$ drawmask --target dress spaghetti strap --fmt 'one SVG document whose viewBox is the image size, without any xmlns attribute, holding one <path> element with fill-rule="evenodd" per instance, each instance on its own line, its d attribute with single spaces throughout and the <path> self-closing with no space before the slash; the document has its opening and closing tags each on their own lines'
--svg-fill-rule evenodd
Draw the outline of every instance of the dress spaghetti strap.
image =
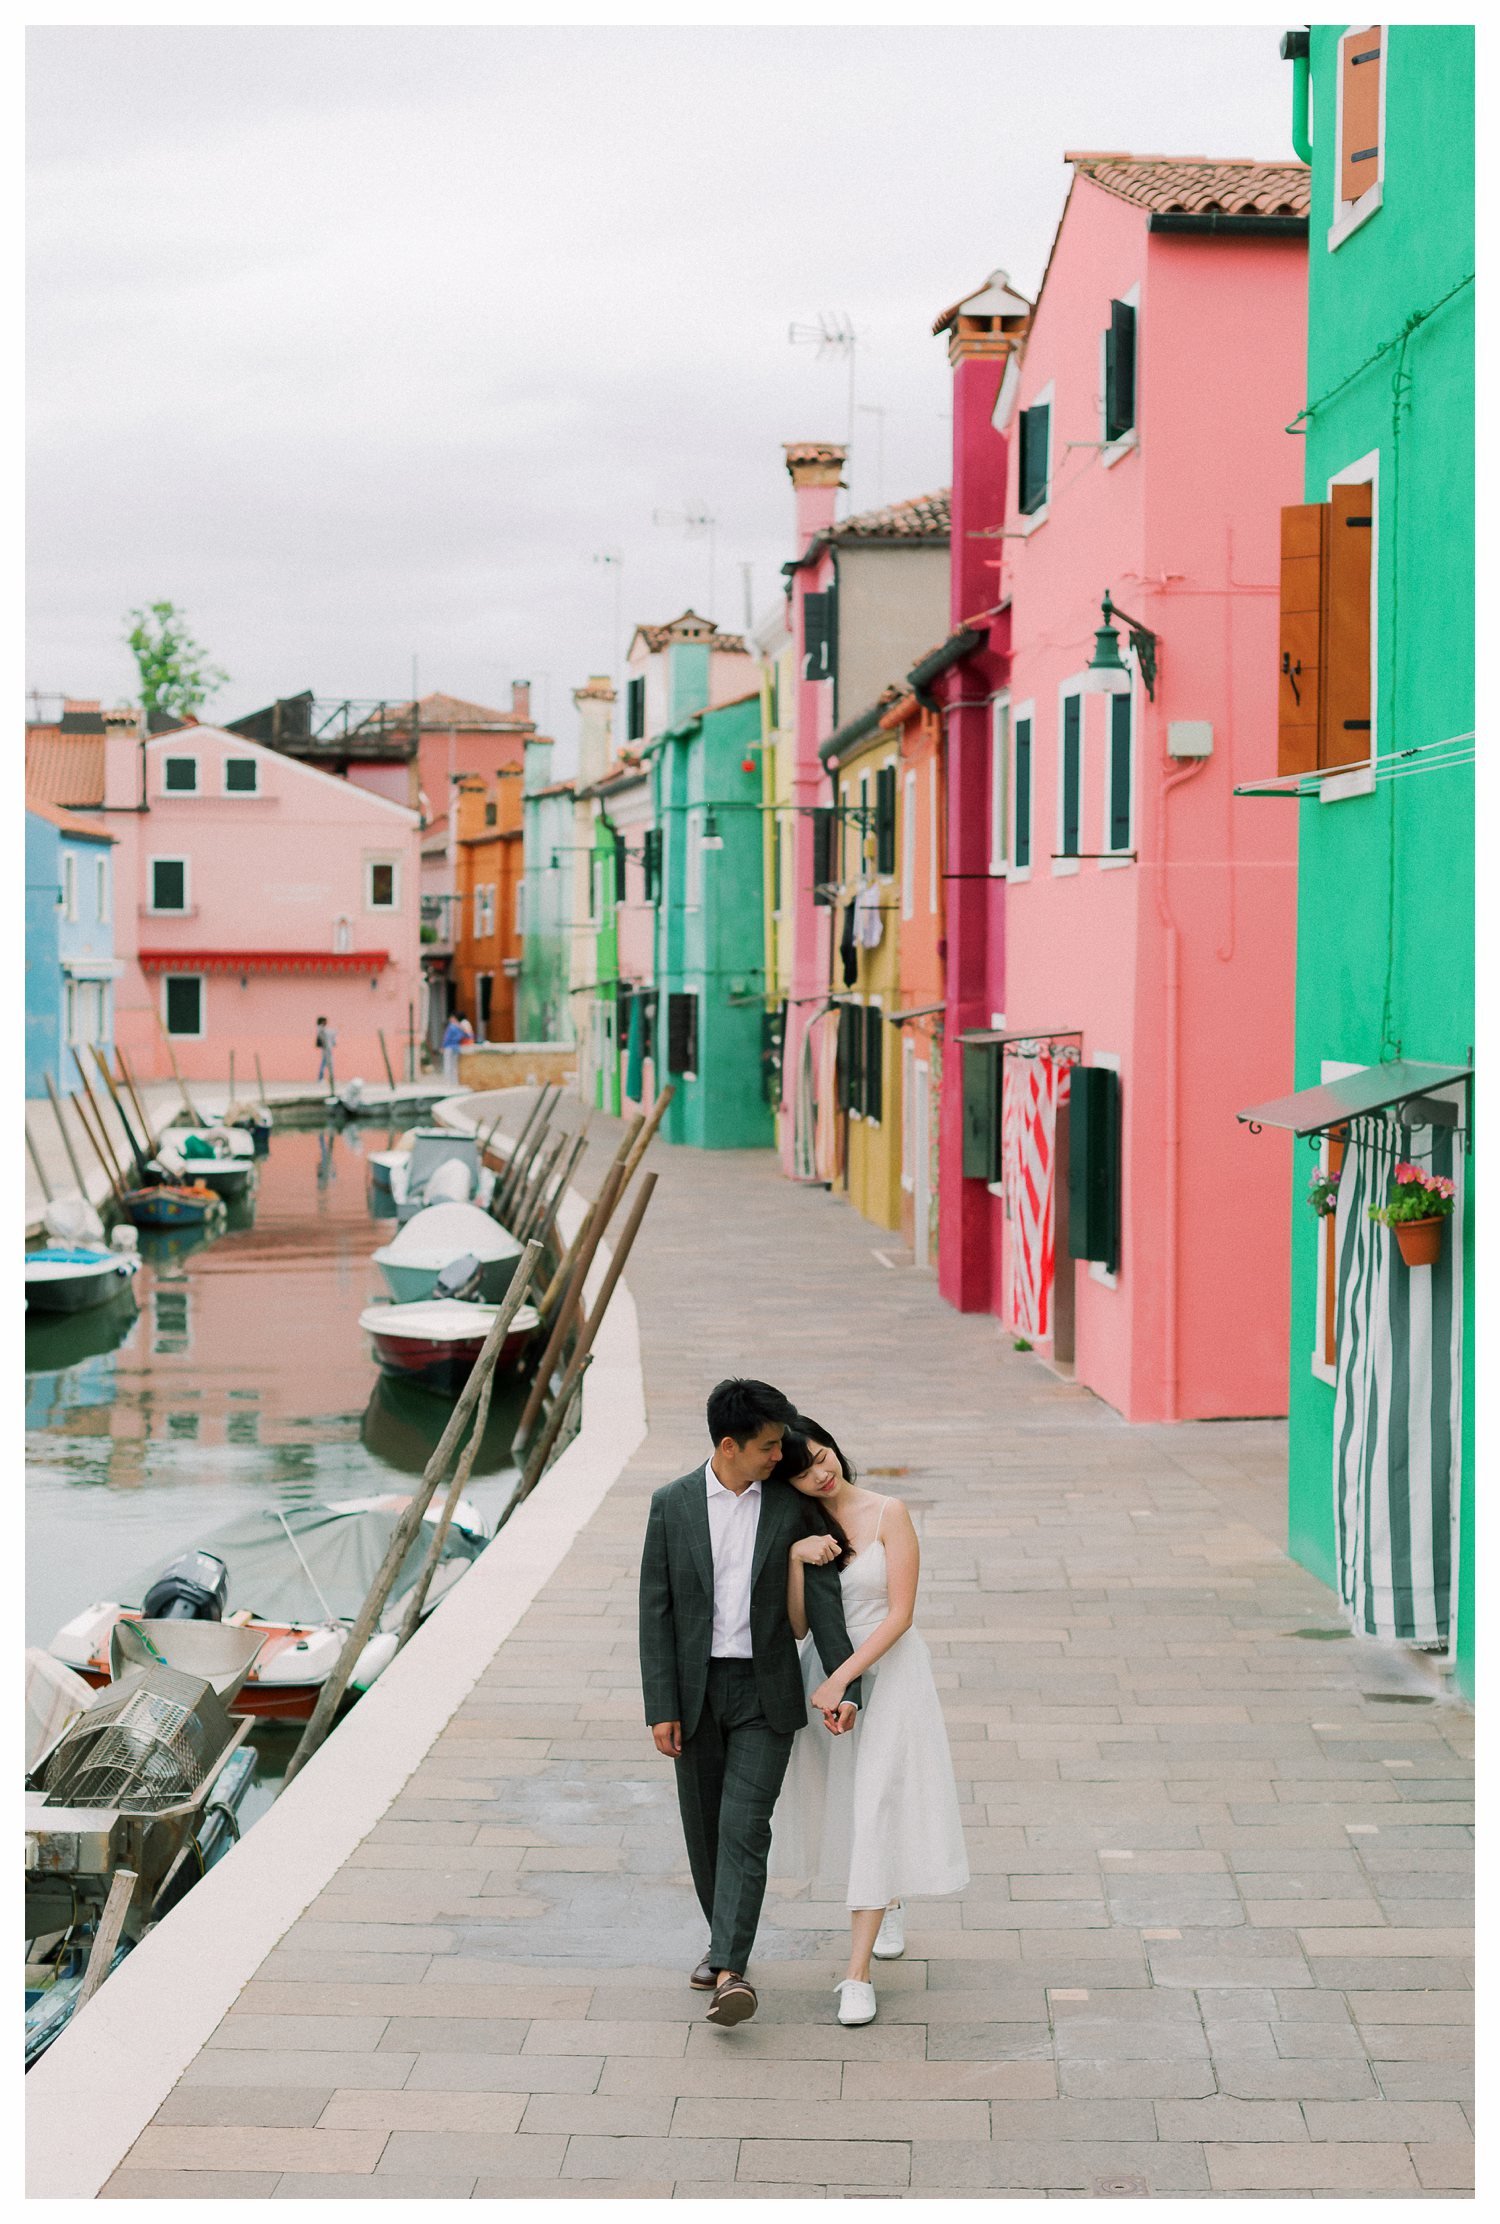
<svg viewBox="0 0 1500 2224">
<path fill-rule="evenodd" d="M 884 1514 L 892 1500 L 888 1497 L 882 1499 L 880 1512 L 877 1522 L 877 1528 L 875 1541 L 881 1541 L 881 1533 L 883 1525 Z"/>
</svg>

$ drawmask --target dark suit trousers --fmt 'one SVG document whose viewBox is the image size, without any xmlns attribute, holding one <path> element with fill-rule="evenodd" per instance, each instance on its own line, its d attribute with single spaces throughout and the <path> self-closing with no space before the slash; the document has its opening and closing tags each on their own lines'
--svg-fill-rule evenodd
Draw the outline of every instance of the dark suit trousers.
<svg viewBox="0 0 1500 2224">
<path fill-rule="evenodd" d="M 711 1660 L 702 1714 L 675 1765 L 680 1810 L 695 1888 L 712 1931 L 707 1958 L 714 1968 L 744 1974 L 753 1944 L 765 1890 L 772 1814 L 789 1760 L 794 1733 L 772 1730 L 762 1713 L 751 1660 Z"/>
</svg>

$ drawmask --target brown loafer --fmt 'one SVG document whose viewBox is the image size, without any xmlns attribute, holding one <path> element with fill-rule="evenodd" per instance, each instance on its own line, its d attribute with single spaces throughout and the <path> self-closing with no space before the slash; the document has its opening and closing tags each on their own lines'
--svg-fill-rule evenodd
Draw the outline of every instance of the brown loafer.
<svg viewBox="0 0 1500 2224">
<path fill-rule="evenodd" d="M 753 1987 L 742 1977 L 730 1973 L 717 1987 L 705 2020 L 721 2026 L 733 2026 L 753 2016 L 758 2006 L 758 1999 Z"/>
<path fill-rule="evenodd" d="M 717 1973 L 714 1963 L 706 1952 L 699 1964 L 694 1968 L 688 1980 L 692 1988 L 704 1991 L 714 1991 L 717 1985 Z"/>
</svg>

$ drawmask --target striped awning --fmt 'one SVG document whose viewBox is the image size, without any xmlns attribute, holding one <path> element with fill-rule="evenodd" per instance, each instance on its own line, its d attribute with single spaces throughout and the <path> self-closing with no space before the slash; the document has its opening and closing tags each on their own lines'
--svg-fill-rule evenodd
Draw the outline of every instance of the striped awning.
<svg viewBox="0 0 1500 2224">
<path fill-rule="evenodd" d="M 285 975 L 367 975 L 382 972 L 391 961 L 388 950 L 338 952 L 299 950 L 251 950 L 141 949 L 137 960 L 146 974 L 175 973 Z"/>
</svg>

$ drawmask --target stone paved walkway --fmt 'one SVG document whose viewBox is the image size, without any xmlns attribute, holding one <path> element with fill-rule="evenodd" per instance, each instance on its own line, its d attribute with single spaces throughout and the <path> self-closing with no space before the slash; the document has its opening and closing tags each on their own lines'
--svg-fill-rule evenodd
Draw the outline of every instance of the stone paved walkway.
<svg viewBox="0 0 1500 2224">
<path fill-rule="evenodd" d="M 630 1274 L 641 1316 L 651 1428 L 646 1444 L 383 1820 L 263 1965 L 105 2189 L 113 2197 L 1112 2195 L 1449 2196 L 1470 2184 L 1470 1721 L 1406 1655 L 1296 1634 L 1337 1627 L 1332 1599 L 1281 1552 L 1283 1437 L 1270 1423 L 1127 1429 L 1104 1406 L 1011 1349 L 989 1318 L 953 1316 L 927 1277 L 875 1257 L 881 1238 L 839 1201 L 785 1184 L 765 1157 L 656 1150 L 662 1181 Z M 920 1611 L 945 1699 L 974 1875 L 964 1896 L 911 1909 L 906 1960 L 878 1967 L 879 2022 L 855 2031 L 834 2024 L 832 1984 L 843 1962 L 843 1911 L 773 1887 L 757 1950 L 760 2016 L 731 2034 L 708 2027 L 684 1980 L 704 1941 L 678 1835 L 670 1776 L 641 1723 L 634 1636 L 636 1566 L 648 1492 L 704 1455 L 703 1392 L 730 1370 L 769 1376 L 834 1425 L 870 1478 L 913 1508 L 925 1552 Z"/>
</svg>

